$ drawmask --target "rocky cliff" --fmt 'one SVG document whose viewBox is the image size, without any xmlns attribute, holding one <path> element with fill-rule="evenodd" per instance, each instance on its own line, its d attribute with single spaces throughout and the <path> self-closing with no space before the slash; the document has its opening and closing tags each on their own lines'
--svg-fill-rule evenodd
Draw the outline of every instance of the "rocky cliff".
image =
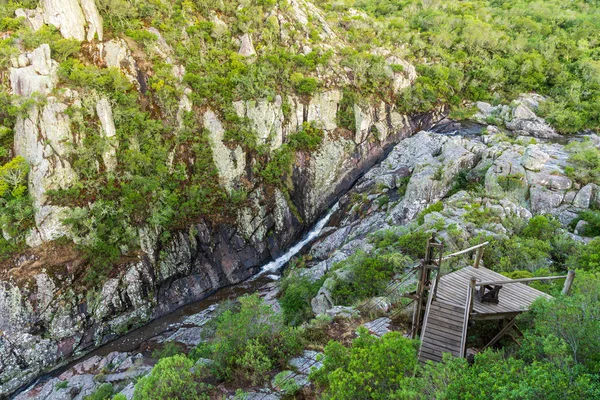
<svg viewBox="0 0 600 400">
<path fill-rule="evenodd" d="M 5 242 L 19 245 L 4 256 L 0 277 L 0 394 L 7 394 L 36 376 L 143 323 L 220 288 L 248 278 L 261 266 L 299 238 L 317 218 L 395 143 L 430 124 L 434 115 L 402 116 L 387 96 L 410 86 L 416 77 L 415 69 L 388 49 L 377 49 L 361 54 L 366 63 L 345 64 L 346 42 L 311 3 L 299 0 L 258 5 L 225 3 L 209 8 L 186 5 L 173 9 L 162 5 L 153 11 L 163 16 L 163 22 L 150 18 L 151 11 L 120 4 L 82 0 L 46 0 L 14 10 L 16 30 L 4 33 L 12 57 L 2 77 L 17 112 L 3 121 L 14 137 L 2 162 L 12 159 L 25 160 L 28 166 L 27 190 L 33 212 L 33 221 L 21 229 L 12 218 L 3 228 Z M 361 97 L 352 92 L 364 81 L 383 85 L 379 95 Z M 208 80 L 207 74 L 220 63 L 228 65 Z M 305 137 L 316 139 L 316 144 L 305 145 Z M 214 55 L 217 64 L 203 63 Z"/>
</svg>

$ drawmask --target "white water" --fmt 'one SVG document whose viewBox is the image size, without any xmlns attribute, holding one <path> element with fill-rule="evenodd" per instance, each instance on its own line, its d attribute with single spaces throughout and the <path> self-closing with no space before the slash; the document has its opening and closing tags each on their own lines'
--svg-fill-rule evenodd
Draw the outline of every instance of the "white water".
<svg viewBox="0 0 600 400">
<path fill-rule="evenodd" d="M 340 203 L 336 203 L 329 211 L 313 228 L 303 239 L 292 247 L 284 254 L 273 261 L 265 265 L 258 274 L 255 275 L 255 278 L 265 274 L 266 273 L 276 273 L 294 256 L 307 244 L 319 236 L 322 230 L 328 222 L 334 212 L 338 210 Z M 275 280 L 280 279 L 279 275 L 272 274 L 267 276 Z"/>
</svg>

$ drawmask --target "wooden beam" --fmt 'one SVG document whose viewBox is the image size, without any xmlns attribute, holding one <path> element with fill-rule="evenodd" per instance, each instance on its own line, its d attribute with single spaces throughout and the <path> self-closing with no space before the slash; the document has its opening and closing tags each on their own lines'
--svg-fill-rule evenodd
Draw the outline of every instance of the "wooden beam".
<svg viewBox="0 0 600 400">
<path fill-rule="evenodd" d="M 516 321 L 516 318 L 512 318 L 507 324 L 491 341 L 482 348 L 482 351 L 493 345 L 503 336 L 512 328 Z"/>
<path fill-rule="evenodd" d="M 571 290 L 571 287 L 573 283 L 575 276 L 575 271 L 573 270 L 569 270 L 568 273 L 567 278 L 566 278 L 562 292 L 563 295 L 569 295 Z"/>
<path fill-rule="evenodd" d="M 481 261 L 483 254 L 483 247 L 480 247 L 477 252 L 475 261 L 474 266 L 475 269 L 479 268 L 479 265 Z"/>
<path fill-rule="evenodd" d="M 550 280 L 564 279 L 568 276 L 550 276 L 548 277 L 523 278 L 518 279 L 498 281 L 489 281 L 477 282 L 475 286 L 494 285 L 500 285 L 514 283 L 531 282 L 535 281 Z"/>
<path fill-rule="evenodd" d="M 443 257 L 441 261 L 446 260 L 453 257 L 464 254 L 469 252 L 480 248 L 485 246 L 490 243 L 489 242 L 485 242 L 480 244 L 460 251 Z"/>
<path fill-rule="evenodd" d="M 466 299 L 462 331 L 461 338 L 460 355 L 461 359 L 465 357 L 466 349 L 466 343 L 468 327 L 471 311 L 473 303 L 473 299 L 475 292 L 475 286 L 476 278 L 472 277 L 469 285 Z"/>
<path fill-rule="evenodd" d="M 520 312 L 503 312 L 505 313 L 488 314 L 472 313 L 470 317 L 473 320 L 481 321 L 482 320 L 496 320 L 510 318 L 517 316 L 518 315 L 522 313 Z"/>
</svg>

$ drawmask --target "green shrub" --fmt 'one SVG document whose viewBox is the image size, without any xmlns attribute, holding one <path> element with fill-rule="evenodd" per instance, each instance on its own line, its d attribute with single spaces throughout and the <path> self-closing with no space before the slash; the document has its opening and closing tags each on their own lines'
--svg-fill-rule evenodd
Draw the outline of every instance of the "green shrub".
<svg viewBox="0 0 600 400">
<path fill-rule="evenodd" d="M 187 400 L 210 399 L 210 396 L 206 392 L 211 388 L 200 382 L 196 372 L 192 369 L 194 362 L 183 355 L 176 355 L 172 357 L 163 358 L 155 365 L 150 374 L 140 379 L 135 386 L 134 400 L 152 400 L 175 399 Z"/>
<path fill-rule="evenodd" d="M 296 328 L 286 327 L 283 322 L 283 318 L 277 313 L 257 295 L 240 297 L 240 307 L 238 311 L 227 310 L 217 320 L 214 338 L 210 341 L 209 355 L 215 362 L 215 372 L 218 377 L 225 380 L 238 379 L 251 381 L 255 384 L 262 383 L 266 378 L 266 371 L 273 366 L 283 366 L 287 359 L 301 350 L 301 331 Z"/>
<path fill-rule="evenodd" d="M 90 395 L 84 397 L 84 400 L 107 400 L 111 398 L 114 392 L 114 389 L 112 385 L 108 383 L 105 383 L 101 385 Z"/>
<path fill-rule="evenodd" d="M 587 138 L 581 142 L 575 141 L 566 146 L 569 153 L 569 166 L 565 170 L 568 176 L 573 179 L 584 185 L 590 183 L 600 184 L 600 151 L 589 138 Z"/>
<path fill-rule="evenodd" d="M 344 347 L 341 343 L 332 341 L 325 347 L 324 352 L 323 368 L 310 374 L 310 379 L 326 388 L 323 398 L 328 399 L 387 399 L 397 391 L 402 391 L 416 367 L 416 353 L 417 343 L 406 338 L 399 332 L 390 332 L 379 338 L 374 337 L 364 328 L 360 328 L 358 338 L 354 339 L 350 348 Z"/>
<path fill-rule="evenodd" d="M 299 275 L 296 270 L 290 270 L 281 281 L 281 289 L 279 301 L 282 311 L 284 320 L 286 324 L 297 326 L 313 317 L 311 302 L 312 298 L 316 296 L 322 284 L 323 278 L 313 282 L 309 277 Z"/>
<path fill-rule="evenodd" d="M 360 300 L 376 296 L 382 294 L 388 286 L 389 282 L 395 271 L 394 264 L 380 256 L 373 256 L 362 253 L 358 253 L 334 267 L 336 270 L 343 271 L 343 278 L 336 277 L 331 291 L 331 295 L 335 304 L 342 305 L 351 305 Z"/>
<path fill-rule="evenodd" d="M 528 222 L 526 227 L 522 231 L 521 235 L 525 237 L 549 241 L 553 239 L 559 233 L 560 227 L 560 222 L 552 217 L 547 217 L 542 215 L 538 215 L 531 218 Z"/>
<path fill-rule="evenodd" d="M 423 231 L 414 231 L 405 234 L 399 237 L 397 243 L 397 248 L 414 259 L 420 259 L 424 258 L 428 240 L 431 236 L 431 234 Z"/>
<path fill-rule="evenodd" d="M 418 214 L 417 219 L 418 224 L 421 225 L 424 223 L 424 219 L 427 214 L 434 212 L 439 212 L 443 210 L 444 206 L 442 202 L 437 202 L 435 203 L 430 205 Z"/>
<path fill-rule="evenodd" d="M 579 269 L 596 272 L 600 271 L 600 238 L 595 238 L 587 244 L 582 246 L 577 249 L 578 251 L 572 253 L 568 258 L 566 263 L 569 269 Z"/>
<path fill-rule="evenodd" d="M 184 353 L 183 346 L 179 345 L 174 342 L 166 342 L 162 347 L 155 349 L 152 353 L 152 357 L 158 359 L 166 358 L 167 357 L 171 357 L 175 355 Z"/>
<path fill-rule="evenodd" d="M 55 386 L 55 389 L 64 389 L 68 387 L 68 381 L 60 381 L 62 382 L 58 382 Z"/>
<path fill-rule="evenodd" d="M 578 217 L 573 221 L 573 225 L 582 220 L 588 223 L 585 225 L 582 232 L 578 233 L 588 237 L 593 237 L 600 236 L 600 211 L 591 210 L 587 210 L 579 213 Z"/>
</svg>

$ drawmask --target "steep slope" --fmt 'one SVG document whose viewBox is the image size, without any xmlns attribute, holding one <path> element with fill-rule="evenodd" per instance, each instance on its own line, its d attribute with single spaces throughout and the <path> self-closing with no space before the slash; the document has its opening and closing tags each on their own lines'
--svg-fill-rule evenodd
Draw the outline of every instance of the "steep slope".
<svg viewBox="0 0 600 400">
<path fill-rule="evenodd" d="M 383 47 L 362 53 L 354 69 L 345 61 L 351 53 L 343 33 L 334 31 L 315 6 L 306 1 L 145 2 L 70 0 L 43 0 L 2 6 L 3 98 L 11 106 L 0 112 L 3 136 L 0 157 L 0 213 L 3 234 L 0 297 L 0 395 L 12 391 L 36 375 L 179 306 L 251 276 L 259 266 L 295 241 L 352 182 L 400 139 L 431 123 L 432 113 L 410 117 L 394 111 L 393 96 L 416 79 L 416 69 Z"/>
</svg>

